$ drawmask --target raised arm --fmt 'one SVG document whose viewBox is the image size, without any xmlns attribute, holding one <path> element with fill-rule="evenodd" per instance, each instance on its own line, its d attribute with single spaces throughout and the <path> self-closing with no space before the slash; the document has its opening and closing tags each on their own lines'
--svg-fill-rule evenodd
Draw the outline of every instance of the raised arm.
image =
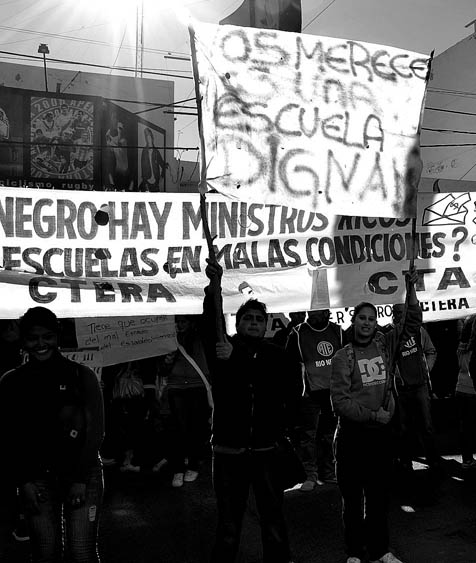
<svg viewBox="0 0 476 563">
<path fill-rule="evenodd" d="M 203 313 L 203 317 L 205 329 L 204 339 L 209 362 L 214 362 L 215 359 L 222 360 L 228 360 L 232 354 L 233 347 L 226 336 L 222 311 L 221 300 L 221 281 L 223 270 L 221 266 L 215 260 L 207 259 L 207 265 L 205 271 L 210 283 L 205 288 L 205 293 Z"/>
</svg>

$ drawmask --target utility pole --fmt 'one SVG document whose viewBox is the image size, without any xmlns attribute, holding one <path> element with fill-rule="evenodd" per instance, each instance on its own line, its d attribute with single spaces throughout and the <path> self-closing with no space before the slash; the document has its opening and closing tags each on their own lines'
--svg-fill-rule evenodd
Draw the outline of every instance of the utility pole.
<svg viewBox="0 0 476 563">
<path fill-rule="evenodd" d="M 142 77 L 143 71 L 143 64 L 144 42 L 144 0 L 137 0 L 136 13 L 136 50 L 135 73 L 135 77 Z"/>
<path fill-rule="evenodd" d="M 46 54 L 49 54 L 49 49 L 47 44 L 40 44 L 38 48 L 38 53 L 43 54 L 44 73 L 45 91 L 48 92 L 47 68 L 46 58 Z"/>
</svg>

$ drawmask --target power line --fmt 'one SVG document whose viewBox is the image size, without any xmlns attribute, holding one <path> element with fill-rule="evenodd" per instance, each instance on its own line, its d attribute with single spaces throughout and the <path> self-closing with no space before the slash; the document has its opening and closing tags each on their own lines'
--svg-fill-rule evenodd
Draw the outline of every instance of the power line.
<svg viewBox="0 0 476 563">
<path fill-rule="evenodd" d="M 476 113 L 470 112 L 466 112 L 454 110 L 450 110 L 441 108 L 425 107 L 425 111 L 427 110 L 443 112 L 448 113 L 458 114 L 465 115 L 476 116 Z"/>
<path fill-rule="evenodd" d="M 60 142 L 50 143 L 43 141 L 24 141 L 2 140 L 0 146 L 18 145 L 24 147 L 38 146 L 43 149 L 47 149 L 59 147 L 70 147 L 73 153 L 76 148 L 86 149 L 90 148 L 97 151 L 105 150 L 124 149 L 140 149 L 147 148 L 146 145 L 122 145 L 86 144 L 76 145 L 76 144 Z M 179 150 L 192 151 L 199 150 L 199 147 L 166 146 L 157 146 L 156 148 L 167 150 Z"/>
<path fill-rule="evenodd" d="M 48 62 L 54 62 L 71 65 L 85 66 L 90 67 L 125 71 L 126 72 L 135 72 L 135 68 L 129 67 L 115 66 L 105 65 L 60 59 L 48 57 Z M 187 76 L 163 73 L 154 71 L 144 70 L 144 74 L 162 76 L 166 76 L 172 78 L 180 78 L 193 80 L 193 76 Z M 24 57 L 28 59 L 43 60 L 43 58 L 37 55 L 21 54 L 5 51 L 0 51 L 0 54 L 10 55 Z"/>
<path fill-rule="evenodd" d="M 467 146 L 476 147 L 476 143 L 457 143 L 453 144 L 436 144 L 420 145 L 420 148 L 427 148 L 446 147 L 462 147 Z"/>
<path fill-rule="evenodd" d="M 103 46 L 117 48 L 117 44 L 92 39 L 78 38 L 73 36 L 60 34 L 49 32 L 43 32 L 22 28 L 7 26 L 0 26 L 0 30 L 10 31 L 30 34 L 38 36 L 56 38 L 69 40 L 69 41 L 85 43 L 99 46 Z M 149 53 L 162 54 L 164 53 L 169 54 L 175 53 L 179 55 L 187 55 L 189 54 L 176 51 L 152 48 L 144 48 L 144 51 Z M 136 47 L 129 45 L 123 45 L 123 49 L 135 51 Z"/>
<path fill-rule="evenodd" d="M 428 88 L 428 92 L 440 94 L 446 94 L 459 97 L 467 97 L 471 98 L 476 97 L 476 93 L 475 92 L 471 92 L 458 90 L 447 89 L 441 88 Z"/>
<path fill-rule="evenodd" d="M 475 164 L 464 174 L 459 179 L 459 180 L 463 180 L 465 176 L 467 176 L 476 166 L 476 164 Z"/>
<path fill-rule="evenodd" d="M 114 60 L 113 67 L 114 67 L 120 54 L 120 53 L 127 30 L 127 23 L 124 28 L 124 31 L 122 36 L 121 43 L 117 51 L 117 52 L 116 56 Z M 112 70 L 111 71 L 112 73 Z"/>
<path fill-rule="evenodd" d="M 304 32 L 306 28 L 310 26 L 315 20 L 331 6 L 336 0 L 332 0 L 328 5 L 314 16 L 302 29 L 303 33 Z"/>
<path fill-rule="evenodd" d="M 131 103 L 135 103 L 143 105 L 148 105 L 155 106 L 150 109 L 159 109 L 163 107 L 171 107 L 175 105 L 195 100 L 195 97 L 189 98 L 168 104 L 157 104 L 157 102 L 152 102 L 137 100 L 130 100 L 114 98 L 106 98 L 110 101 L 116 102 Z"/>
<path fill-rule="evenodd" d="M 476 132 L 472 131 L 464 131 L 448 129 L 443 129 L 429 128 L 423 127 L 422 130 L 434 132 L 445 133 L 450 133 L 465 134 L 476 135 Z"/>
</svg>

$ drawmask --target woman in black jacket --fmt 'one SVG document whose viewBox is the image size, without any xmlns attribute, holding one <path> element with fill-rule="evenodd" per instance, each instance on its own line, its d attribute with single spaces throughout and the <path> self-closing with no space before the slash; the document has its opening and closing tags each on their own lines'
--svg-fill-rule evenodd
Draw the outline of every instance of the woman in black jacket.
<svg viewBox="0 0 476 563">
<path fill-rule="evenodd" d="M 28 310 L 20 320 L 20 335 L 24 351 L 29 355 L 26 363 L 4 375 L 0 382 L 0 395 L 3 424 L 8 423 L 9 430 L 6 439 L 7 458 L 13 466 L 13 473 L 23 498 L 30 533 L 33 562 L 60 561 L 64 543 L 68 560 L 74 563 L 99 563 L 97 548 L 98 525 L 103 493 L 103 483 L 99 449 L 103 436 L 103 407 L 101 391 L 95 374 L 88 368 L 63 357 L 58 348 L 59 327 L 56 316 L 47 308 L 37 307 Z"/>
</svg>

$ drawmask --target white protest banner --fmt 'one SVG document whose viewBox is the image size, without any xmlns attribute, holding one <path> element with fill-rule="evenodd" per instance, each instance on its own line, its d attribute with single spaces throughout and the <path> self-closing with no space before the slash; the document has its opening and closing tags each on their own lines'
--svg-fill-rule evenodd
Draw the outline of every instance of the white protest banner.
<svg viewBox="0 0 476 563">
<path fill-rule="evenodd" d="M 429 58 L 406 50 L 355 41 L 262 29 L 197 23 L 190 29 L 196 55 L 201 104 L 208 184 L 219 192 L 240 200 L 255 201 L 315 210 L 328 214 L 368 215 L 370 209 L 378 217 L 406 217 L 416 215 L 410 192 L 406 194 L 404 180 L 408 154 L 415 141 L 425 89 Z"/>
<path fill-rule="evenodd" d="M 102 355 L 102 365 L 106 366 L 129 361 L 166 354 L 177 349 L 174 316 L 151 316 L 90 318 L 82 318 L 76 319 L 76 335 L 79 347 L 98 347 Z"/>
<path fill-rule="evenodd" d="M 99 381 L 101 380 L 103 363 L 102 353 L 98 350 L 94 349 L 77 349 L 73 350 L 67 349 L 69 350 L 61 350 L 61 354 L 65 357 L 71 360 L 87 366 L 95 373 Z"/>
<path fill-rule="evenodd" d="M 204 237 L 198 194 L 95 192 L 68 192 L 2 187 L 0 191 L 0 294 L 3 318 L 18 318 L 29 306 L 46 305 L 60 317 L 102 317 L 198 314 L 202 311 L 203 288 L 208 282 L 205 271 L 208 248 Z M 336 216 L 284 206 L 232 201 L 217 194 L 208 194 L 207 214 L 218 260 L 224 269 L 222 284 L 225 313 L 233 313 L 251 295 L 265 302 L 271 313 L 320 308 L 351 307 L 363 300 L 382 305 L 402 301 L 404 292 L 404 273 L 408 266 L 412 248 L 411 219 Z M 415 263 L 420 275 L 417 292 L 426 314 L 426 320 L 462 316 L 476 310 L 476 265 L 474 259 L 476 236 L 475 211 L 476 193 L 420 194 L 416 233 L 421 255 Z M 109 205 L 109 222 L 99 226 L 92 218 L 103 204 Z"/>
</svg>

